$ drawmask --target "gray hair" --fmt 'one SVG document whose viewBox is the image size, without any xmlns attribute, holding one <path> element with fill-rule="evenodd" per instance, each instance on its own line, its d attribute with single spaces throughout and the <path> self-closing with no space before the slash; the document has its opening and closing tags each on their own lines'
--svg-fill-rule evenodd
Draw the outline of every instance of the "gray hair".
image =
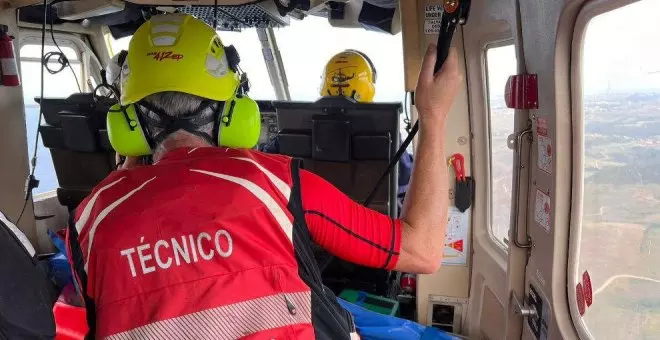
<svg viewBox="0 0 660 340">
<path fill-rule="evenodd" d="M 219 106 L 224 104 L 219 102 L 212 102 L 212 105 L 201 111 L 197 112 L 204 102 L 209 102 L 209 100 L 194 95 L 178 92 L 161 92 L 149 96 L 144 99 L 148 104 L 172 117 L 177 117 L 187 115 L 196 112 L 195 116 L 200 119 L 207 119 L 209 115 L 213 115 Z M 209 123 L 201 126 L 196 130 L 205 134 L 213 138 L 214 123 Z M 140 106 L 142 113 L 152 119 L 158 120 L 160 116 L 141 105 Z M 160 133 L 164 129 L 148 125 L 148 119 L 147 123 L 152 138 Z M 178 134 L 185 133 L 184 131 L 177 131 L 167 138 Z"/>
</svg>

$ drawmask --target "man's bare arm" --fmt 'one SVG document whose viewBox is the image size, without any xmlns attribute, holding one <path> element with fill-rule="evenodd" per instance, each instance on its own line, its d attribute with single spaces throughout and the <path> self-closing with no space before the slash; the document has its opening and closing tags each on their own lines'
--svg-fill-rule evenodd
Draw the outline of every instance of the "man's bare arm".
<svg viewBox="0 0 660 340">
<path fill-rule="evenodd" d="M 416 93 L 416 106 L 419 116 L 420 126 L 418 144 L 415 155 L 415 161 L 410 185 L 404 204 L 402 216 L 402 242 L 400 258 L 395 269 L 399 271 L 419 273 L 433 273 L 438 269 L 442 260 L 446 229 L 449 200 L 448 193 L 448 178 L 444 144 L 446 118 L 462 80 L 458 67 L 457 52 L 453 48 L 439 73 L 433 74 L 436 57 L 436 47 L 432 44 L 427 51 L 419 78 Z"/>
</svg>

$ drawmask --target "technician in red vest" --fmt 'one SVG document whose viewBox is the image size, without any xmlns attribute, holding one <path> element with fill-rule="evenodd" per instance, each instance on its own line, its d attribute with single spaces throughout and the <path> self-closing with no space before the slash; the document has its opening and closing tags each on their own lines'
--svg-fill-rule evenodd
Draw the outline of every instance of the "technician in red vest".
<svg viewBox="0 0 660 340">
<path fill-rule="evenodd" d="M 361 265 L 413 273 L 434 273 L 441 263 L 448 207 L 448 181 L 443 142 L 446 118 L 461 81 L 456 54 L 452 52 L 443 69 L 434 76 L 435 46 L 430 46 L 424 60 L 416 96 L 420 120 L 420 135 L 412 178 L 401 219 L 395 220 L 357 204 L 321 178 L 299 168 L 297 162 L 285 156 L 266 154 L 250 150 L 258 140 L 259 113 L 255 102 L 240 93 L 239 57 L 233 47 L 223 45 L 213 28 L 188 15 L 173 14 L 154 17 L 138 29 L 131 42 L 121 73 L 121 102 L 108 113 L 108 133 L 114 148 L 123 156 L 153 155 L 154 164 L 113 172 L 79 205 L 69 226 L 69 253 L 85 300 L 92 336 L 111 339 L 357 339 L 351 316 L 337 304 L 335 296 L 323 286 L 311 249 L 314 242 L 338 257 Z"/>
</svg>

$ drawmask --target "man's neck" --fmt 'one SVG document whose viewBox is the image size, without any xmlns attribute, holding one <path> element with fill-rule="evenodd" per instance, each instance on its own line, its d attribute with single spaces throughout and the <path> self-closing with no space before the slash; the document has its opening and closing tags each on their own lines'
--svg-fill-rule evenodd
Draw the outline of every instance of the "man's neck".
<svg viewBox="0 0 660 340">
<path fill-rule="evenodd" d="M 173 134 L 166 139 L 158 145 L 153 155 L 153 161 L 157 162 L 170 151 L 181 148 L 191 148 L 208 147 L 212 146 L 204 139 L 186 132 L 181 131 Z"/>
</svg>

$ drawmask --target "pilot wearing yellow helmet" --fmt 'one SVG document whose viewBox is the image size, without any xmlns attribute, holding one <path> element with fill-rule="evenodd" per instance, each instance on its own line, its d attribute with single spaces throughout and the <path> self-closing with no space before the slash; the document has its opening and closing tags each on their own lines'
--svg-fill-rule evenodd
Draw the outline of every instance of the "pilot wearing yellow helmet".
<svg viewBox="0 0 660 340">
<path fill-rule="evenodd" d="M 330 59 L 325 68 L 323 73 L 320 91 L 321 97 L 330 96 L 341 96 L 350 98 L 358 102 L 369 103 L 373 101 L 376 91 L 375 85 L 377 80 L 377 72 L 375 67 L 370 58 L 365 54 L 356 50 L 347 50 L 337 54 Z"/>
<path fill-rule="evenodd" d="M 364 53 L 353 49 L 348 49 L 333 56 L 326 65 L 322 74 L 321 84 L 319 93 L 321 97 L 335 96 L 346 97 L 360 103 L 372 103 L 376 93 L 377 71 L 375 66 L 371 59 Z M 402 203 L 408 188 L 413 166 L 413 157 L 409 152 L 405 152 L 399 162 L 399 211 L 402 211 Z M 263 151 L 271 153 L 278 153 L 280 148 L 276 137 L 261 148 Z"/>
<path fill-rule="evenodd" d="M 372 103 L 376 92 L 377 72 L 375 66 L 369 57 L 360 51 L 352 50 L 346 50 L 335 55 L 330 59 L 323 70 L 319 92 L 320 97 L 345 97 L 360 103 Z M 261 151 L 269 153 L 279 153 L 279 143 L 277 137 L 275 137 L 259 147 Z"/>
</svg>

